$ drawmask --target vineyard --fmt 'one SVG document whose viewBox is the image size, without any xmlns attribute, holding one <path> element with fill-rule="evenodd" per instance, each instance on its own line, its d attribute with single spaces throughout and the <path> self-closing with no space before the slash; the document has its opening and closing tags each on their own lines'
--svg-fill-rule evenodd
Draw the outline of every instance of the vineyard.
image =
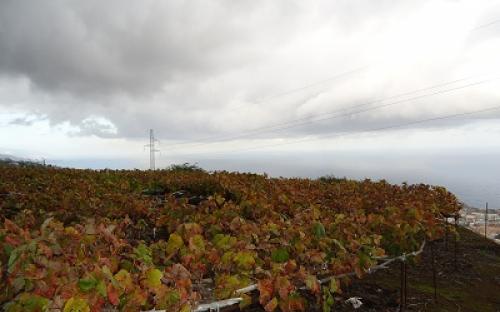
<svg viewBox="0 0 500 312">
<path fill-rule="evenodd" d="M 209 173 L 193 168 L 179 168 L 155 171 L 97 171 L 53 168 L 0 166 L 0 305 L 7 311 L 142 311 L 154 309 L 170 311 L 202 311 L 205 304 L 234 297 L 242 310 L 257 302 L 267 311 L 286 311 L 335 310 L 335 296 L 353 279 L 362 279 L 385 260 L 416 253 L 428 242 L 442 237 L 446 230 L 443 217 L 453 215 L 461 208 L 457 199 L 444 188 L 425 185 L 392 185 L 384 181 L 355 181 L 344 179 L 300 179 L 270 178 L 264 175 L 219 172 Z"/>
</svg>

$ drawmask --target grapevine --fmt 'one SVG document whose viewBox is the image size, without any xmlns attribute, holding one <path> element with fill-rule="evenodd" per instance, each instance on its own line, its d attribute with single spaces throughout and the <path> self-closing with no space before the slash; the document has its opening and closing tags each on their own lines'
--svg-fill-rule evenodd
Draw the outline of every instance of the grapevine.
<svg viewBox="0 0 500 312">
<path fill-rule="evenodd" d="M 0 303 L 6 311 L 102 311 L 106 310 L 135 311 L 158 309 L 169 311 L 191 311 L 203 304 L 238 297 L 242 308 L 251 303 L 252 297 L 237 290 L 254 285 L 258 291 L 259 303 L 268 311 L 306 311 L 310 305 L 322 305 L 326 311 L 334 306 L 333 294 L 342 291 L 344 280 L 329 277 L 350 272 L 362 279 L 379 260 L 410 253 L 420 248 L 425 241 L 441 237 L 445 230 L 441 217 L 456 214 L 461 207 L 455 196 L 443 188 L 421 184 L 392 185 L 385 181 L 356 181 L 345 179 L 316 180 L 293 178 L 270 178 L 265 175 L 219 172 L 208 173 L 200 170 L 118 171 L 105 170 L 99 171 L 52 168 L 0 167 L 0 205 L 2 220 L 0 226 Z"/>
</svg>

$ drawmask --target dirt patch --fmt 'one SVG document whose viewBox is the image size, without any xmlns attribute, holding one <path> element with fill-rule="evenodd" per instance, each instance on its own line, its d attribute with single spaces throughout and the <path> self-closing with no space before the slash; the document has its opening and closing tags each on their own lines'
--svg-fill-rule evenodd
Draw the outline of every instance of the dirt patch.
<svg viewBox="0 0 500 312">
<path fill-rule="evenodd" d="M 447 240 L 440 240 L 433 243 L 435 261 L 434 265 L 436 277 L 436 298 L 434 298 L 433 268 L 431 247 L 429 243 L 420 257 L 407 265 L 407 305 L 404 311 L 449 311 L 478 312 L 500 312 L 500 245 L 493 242 L 467 229 L 459 227 L 458 231 L 459 236 L 455 243 L 455 236 L 449 236 Z M 336 296 L 336 304 L 333 311 L 350 311 L 391 312 L 400 310 L 400 281 L 401 268 L 399 263 L 393 263 L 388 270 L 378 271 L 361 280 L 352 280 L 349 286 L 345 288 L 343 293 Z M 363 305 L 357 309 L 345 301 L 352 297 L 359 297 Z M 256 304 L 243 311 L 247 312 L 265 311 Z M 240 311 L 233 307 L 222 311 Z M 320 307 L 313 307 L 312 311 L 321 311 Z"/>
</svg>

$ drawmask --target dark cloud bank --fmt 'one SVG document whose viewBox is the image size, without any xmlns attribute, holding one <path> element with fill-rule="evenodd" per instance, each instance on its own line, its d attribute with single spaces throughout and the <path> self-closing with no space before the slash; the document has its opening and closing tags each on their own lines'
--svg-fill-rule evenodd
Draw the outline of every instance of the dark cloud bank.
<svg viewBox="0 0 500 312">
<path fill-rule="evenodd" d="M 82 135 L 94 134 L 109 137 L 100 124 L 88 119 L 94 116 L 106 118 L 116 126 L 118 137 L 142 137 L 147 128 L 152 127 L 165 139 L 191 139 L 208 134 L 229 133 L 325 112 L 332 108 L 352 105 L 384 95 L 378 88 L 387 87 L 388 82 L 377 81 L 380 76 L 363 72 L 350 75 L 339 81 L 263 103 L 257 100 L 366 64 L 365 49 L 378 49 L 347 44 L 365 33 L 372 37 L 392 23 L 398 22 L 418 8 L 415 1 L 360 1 L 320 2 L 306 5 L 299 1 L 117 1 L 51 1 L 5 0 L 0 3 L 0 76 L 16 79 L 28 79 L 32 101 L 21 105 L 22 109 L 45 115 L 53 123 L 68 121 L 82 128 Z M 407 120 L 396 112 L 382 118 L 372 116 L 351 118 L 333 123 L 325 123 L 283 132 L 278 135 L 299 136 L 308 133 L 363 129 L 368 125 L 377 126 L 391 120 Z M 307 46 L 308 40 L 325 33 L 324 45 Z M 321 67 L 314 63 L 323 50 L 332 52 L 323 55 L 325 62 Z M 401 82 L 407 90 L 415 89 L 411 83 Z M 231 110 L 242 105 L 245 109 Z M 2 105 L 9 105 L 8 98 Z M 427 1 L 417 3 L 424 6 Z"/>
</svg>

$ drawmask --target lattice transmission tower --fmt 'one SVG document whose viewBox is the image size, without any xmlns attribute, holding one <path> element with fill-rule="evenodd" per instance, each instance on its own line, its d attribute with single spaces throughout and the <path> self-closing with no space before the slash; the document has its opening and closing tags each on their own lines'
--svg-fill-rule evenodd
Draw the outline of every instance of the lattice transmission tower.
<svg viewBox="0 0 500 312">
<path fill-rule="evenodd" d="M 155 170 L 155 155 L 158 151 L 159 152 L 161 151 L 155 147 L 156 142 L 160 142 L 159 141 L 155 139 L 153 129 L 150 129 L 149 134 L 150 132 L 150 143 L 144 146 L 147 147 L 148 147 L 150 151 L 150 170 Z"/>
</svg>

